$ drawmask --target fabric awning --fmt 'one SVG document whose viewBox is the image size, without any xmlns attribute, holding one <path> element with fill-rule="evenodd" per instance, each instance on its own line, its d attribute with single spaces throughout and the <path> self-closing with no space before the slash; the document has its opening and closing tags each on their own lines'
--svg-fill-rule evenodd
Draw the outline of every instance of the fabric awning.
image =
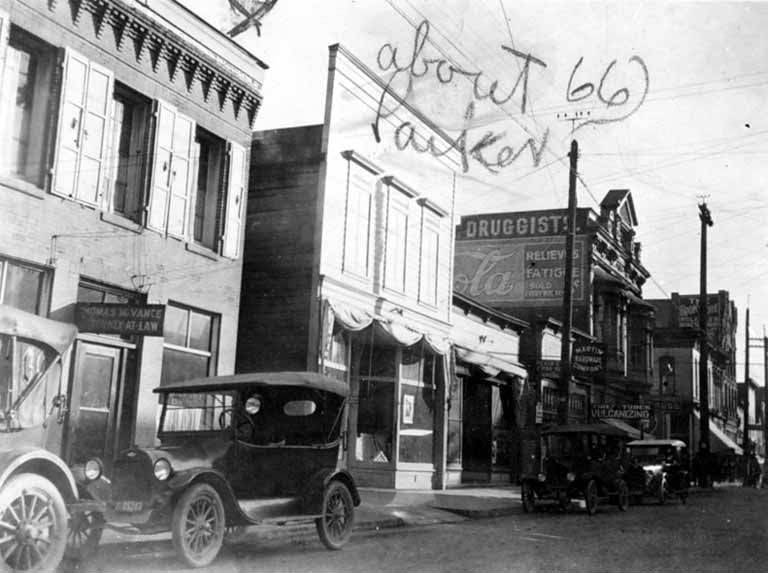
<svg viewBox="0 0 768 573">
<path fill-rule="evenodd" d="M 444 355 L 449 351 L 450 341 L 446 338 L 433 333 L 420 331 L 401 321 L 390 319 L 379 315 L 375 315 L 367 311 L 335 301 L 327 300 L 336 321 L 347 330 L 355 332 L 361 331 L 374 324 L 376 328 L 397 343 L 403 346 L 411 346 L 423 340 L 435 354 Z"/>
<path fill-rule="evenodd" d="M 714 444 L 710 439 L 710 451 L 715 452 L 727 450 L 733 450 L 736 455 L 743 455 L 743 449 L 738 445 L 728 436 L 710 419 L 709 424 L 710 436 L 715 438 Z M 698 422 L 700 419 L 700 412 L 694 411 L 694 416 Z"/>
<path fill-rule="evenodd" d="M 623 293 L 627 298 L 630 304 L 642 307 L 648 310 L 656 310 L 654 306 L 650 303 L 644 300 L 628 290 L 624 290 Z"/>
<path fill-rule="evenodd" d="M 618 277 L 614 275 L 608 271 L 598 266 L 594 266 L 594 279 L 607 283 L 622 287 L 626 286 L 626 283 Z"/>
<path fill-rule="evenodd" d="M 622 420 L 613 418 L 604 418 L 600 420 L 611 425 L 626 432 L 631 438 L 636 439 L 641 439 L 643 434 L 639 429 L 634 427 L 627 423 Z"/>
<path fill-rule="evenodd" d="M 459 345 L 454 345 L 457 359 L 470 363 L 478 367 L 489 376 L 495 377 L 500 372 L 504 372 L 510 375 L 523 379 L 528 378 L 528 372 L 522 365 L 506 360 L 494 354 L 477 349 L 472 349 Z"/>
</svg>

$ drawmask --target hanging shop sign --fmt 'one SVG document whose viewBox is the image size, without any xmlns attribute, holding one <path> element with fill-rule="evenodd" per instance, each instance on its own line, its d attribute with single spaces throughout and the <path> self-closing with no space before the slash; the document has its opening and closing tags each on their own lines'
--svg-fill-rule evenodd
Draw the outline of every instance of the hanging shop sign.
<svg viewBox="0 0 768 573">
<path fill-rule="evenodd" d="M 75 321 L 79 330 L 85 332 L 108 334 L 153 336 L 163 336 L 165 305 L 154 305 L 111 303 L 76 303 Z"/>
<path fill-rule="evenodd" d="M 561 364 L 559 360 L 552 360 L 544 359 L 540 361 L 541 377 L 546 378 L 553 380 L 559 380 L 561 376 Z"/>
<path fill-rule="evenodd" d="M 572 367 L 575 374 L 588 375 L 593 375 L 603 371 L 604 358 L 605 352 L 602 344 L 591 342 L 574 342 L 573 351 Z"/>
<path fill-rule="evenodd" d="M 607 418 L 631 420 L 650 420 L 651 416 L 651 404 L 593 404 L 591 408 L 592 417 L 602 419 Z"/>
</svg>

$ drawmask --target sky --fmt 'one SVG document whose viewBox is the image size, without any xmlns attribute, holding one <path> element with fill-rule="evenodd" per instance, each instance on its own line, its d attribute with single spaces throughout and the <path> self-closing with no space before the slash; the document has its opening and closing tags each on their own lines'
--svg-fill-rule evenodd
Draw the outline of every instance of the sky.
<svg viewBox="0 0 768 573">
<path fill-rule="evenodd" d="M 235 39 L 269 65 L 265 78 L 264 101 L 254 127 L 258 130 L 323 122 L 329 44 L 341 43 L 403 95 L 412 79 L 408 100 L 448 133 L 458 136 L 465 129 L 468 145 L 482 145 L 481 160 L 470 157 L 462 176 L 457 204 L 459 214 L 566 208 L 568 188 L 568 151 L 572 140 L 579 142 L 577 204 L 597 210 L 600 199 L 612 188 L 630 189 L 638 217 L 636 240 L 642 243 L 642 262 L 652 275 L 643 288 L 643 298 L 668 298 L 671 293 L 694 294 L 699 292 L 700 246 L 699 202 L 706 201 L 714 223 L 707 231 L 708 258 L 707 291 L 728 290 L 738 309 L 737 376 L 744 380 L 745 308 L 750 307 L 750 348 L 750 377 L 763 381 L 762 338 L 768 327 L 768 30 L 768 2 L 611 2 L 488 0 L 279 0 L 263 20 L 260 37 L 253 28 Z M 183 0 L 184 4 L 225 32 L 237 21 L 226 1 Z M 502 167 L 495 164 L 499 148 L 510 148 Z M 415 52 L 418 56 L 410 72 L 406 69 Z M 486 96 L 496 81 L 493 99 Z"/>
</svg>

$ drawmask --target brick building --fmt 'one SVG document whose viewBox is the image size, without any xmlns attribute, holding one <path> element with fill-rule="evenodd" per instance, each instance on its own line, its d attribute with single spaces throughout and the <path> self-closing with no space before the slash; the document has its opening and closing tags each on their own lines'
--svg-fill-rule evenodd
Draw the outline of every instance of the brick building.
<svg viewBox="0 0 768 573">
<path fill-rule="evenodd" d="M 157 400 L 151 390 L 165 382 L 198 375 L 233 373 L 242 262 L 242 226 L 251 126 L 260 103 L 265 64 L 173 0 L 154 0 L 150 3 L 120 0 L 49 2 L 42 0 L 0 0 L 0 126 L 0 198 L 0 302 L 65 322 L 75 322 L 83 303 L 98 306 L 113 302 L 125 308 L 146 309 L 148 303 L 164 306 L 164 324 L 156 322 L 154 336 L 136 334 L 125 322 L 117 331 L 81 323 L 75 353 L 70 413 L 71 461 L 97 454 L 108 462 L 114 452 L 133 443 L 146 444 L 154 441 Z M 9 400 L 14 389 L 3 389 L 2 400 Z"/>
<path fill-rule="evenodd" d="M 700 398 L 699 368 L 700 358 L 698 295 L 683 295 L 672 293 L 671 298 L 649 300 L 656 309 L 656 318 L 654 360 L 658 367 L 653 393 L 669 405 L 669 409 L 659 418 L 661 436 L 681 439 L 689 444 L 693 452 L 698 451 Z M 736 441 L 740 425 L 738 411 L 739 400 L 736 379 L 736 348 L 737 310 L 727 291 L 722 290 L 707 295 L 708 379 L 710 442 L 711 451 L 741 453 L 741 443 Z"/>
<path fill-rule="evenodd" d="M 638 404 L 646 399 L 651 388 L 653 307 L 642 299 L 642 286 L 650 275 L 642 264 L 640 243 L 635 240 L 637 219 L 631 194 L 628 190 L 610 190 L 601 202 L 599 213 L 586 207 L 577 210 L 574 260 L 572 344 L 575 352 L 578 341 L 590 345 L 602 354 L 595 371 L 576 373 L 570 382 L 569 419 L 588 421 L 592 405 Z M 560 338 L 561 334 L 567 212 L 563 209 L 537 211 L 464 215 L 457 230 L 454 281 L 455 291 L 529 322 L 532 326 L 521 342 L 522 360 L 534 374 L 529 380 L 534 386 L 525 393 L 541 412 L 543 400 L 560 386 Z"/>
</svg>

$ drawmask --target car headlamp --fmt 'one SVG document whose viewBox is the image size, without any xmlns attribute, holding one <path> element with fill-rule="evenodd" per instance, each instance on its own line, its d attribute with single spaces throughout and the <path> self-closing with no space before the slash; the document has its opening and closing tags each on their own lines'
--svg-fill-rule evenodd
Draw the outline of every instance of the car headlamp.
<svg viewBox="0 0 768 573">
<path fill-rule="evenodd" d="M 575 473 L 571 472 L 568 472 L 566 476 L 567 481 L 569 482 L 573 482 L 575 479 L 576 478 Z"/>
<path fill-rule="evenodd" d="M 539 473 L 537 476 L 537 478 L 539 482 L 543 482 L 546 481 L 546 475 L 543 473 Z"/>
<path fill-rule="evenodd" d="M 94 481 L 100 478 L 103 472 L 103 467 L 102 463 L 99 459 L 95 458 L 91 458 L 85 463 L 84 470 L 84 474 L 86 479 L 90 481 Z"/>
<path fill-rule="evenodd" d="M 172 470 L 170 462 L 166 458 L 161 458 L 156 460 L 153 466 L 153 470 L 155 478 L 160 481 L 163 481 L 169 478 Z"/>
</svg>

